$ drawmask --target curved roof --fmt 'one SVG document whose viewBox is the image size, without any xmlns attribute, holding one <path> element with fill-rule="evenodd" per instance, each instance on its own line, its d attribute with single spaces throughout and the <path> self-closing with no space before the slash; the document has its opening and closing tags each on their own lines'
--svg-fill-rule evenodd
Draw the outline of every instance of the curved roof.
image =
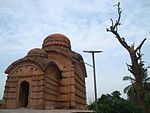
<svg viewBox="0 0 150 113">
<path fill-rule="evenodd" d="M 41 57 L 48 58 L 48 54 L 42 49 L 38 48 L 33 48 L 35 49 L 30 50 L 27 54 L 28 57 L 32 57 L 36 56 Z"/>
<path fill-rule="evenodd" d="M 54 34 L 47 36 L 43 42 L 42 47 L 44 49 L 46 49 L 52 46 L 60 46 L 66 48 L 71 49 L 71 46 L 70 41 L 65 35 L 59 34 Z"/>
<path fill-rule="evenodd" d="M 28 62 L 28 61 L 37 65 L 43 70 L 41 71 L 45 71 L 46 70 L 48 66 L 52 65 L 56 65 L 58 67 L 56 64 L 48 59 L 40 57 L 29 57 L 27 56 L 14 62 L 6 69 L 5 73 L 8 74 L 9 74 L 10 70 L 11 70 L 17 65 L 23 62 Z"/>
<path fill-rule="evenodd" d="M 83 59 L 81 55 L 71 50 L 70 40 L 65 36 L 61 34 L 52 34 L 45 38 L 45 40 L 43 42 L 42 49 L 38 48 L 35 48 L 29 51 L 25 57 L 16 61 L 9 66 L 6 70 L 5 73 L 9 74 L 10 70 L 14 68 L 18 63 L 21 63 L 25 61 L 30 61 L 31 63 L 35 63 L 40 66 L 43 71 L 45 71 L 45 70 L 49 64 L 53 64 L 52 63 L 50 59 L 48 59 L 48 54 L 51 54 L 51 52 L 55 52 L 63 55 L 68 58 L 72 61 L 74 62 L 78 62 L 81 67 L 84 71 L 85 72 L 83 72 L 85 76 L 87 76 L 85 67 Z"/>
</svg>

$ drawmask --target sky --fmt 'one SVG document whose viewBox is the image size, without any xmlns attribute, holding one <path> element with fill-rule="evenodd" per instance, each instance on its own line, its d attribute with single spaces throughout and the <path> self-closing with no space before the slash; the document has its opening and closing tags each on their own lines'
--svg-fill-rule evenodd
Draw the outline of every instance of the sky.
<svg viewBox="0 0 150 113">
<path fill-rule="evenodd" d="M 85 62 L 92 64 L 91 54 L 83 53 L 83 50 L 100 50 L 104 52 L 95 55 L 96 63 L 96 70 L 97 86 L 98 98 L 102 94 L 111 93 L 116 90 L 120 91 L 124 99 L 127 96 L 123 93 L 123 89 L 131 82 L 126 82 L 121 79 L 125 76 L 130 76 L 131 74 L 127 71 L 126 63 L 130 64 L 130 58 L 127 51 L 122 47 L 113 34 L 106 32 L 106 28 L 111 25 L 110 18 L 115 20 L 117 17 L 117 10 L 113 5 L 120 1 L 123 12 L 122 11 L 121 25 L 119 29 L 120 35 L 125 38 L 130 46 L 133 42 L 137 46 L 144 38 L 148 38 L 147 39 L 142 48 L 143 57 L 146 66 L 150 66 L 150 21 L 150 1 L 148 0 L 84 0 L 0 0 L 0 64 L 0 99 L 2 99 L 3 95 L 6 78 L 7 76 L 4 72 L 9 65 L 13 62 L 25 56 L 30 49 L 37 48 L 41 48 L 44 39 L 49 35 L 54 33 L 58 33 L 63 34 L 69 38 L 71 42 L 72 50 L 80 53 L 83 57 Z M 93 72 L 92 67 L 86 66 L 87 71 L 86 86 L 87 96 L 88 102 L 94 100 L 93 76 Z"/>
</svg>

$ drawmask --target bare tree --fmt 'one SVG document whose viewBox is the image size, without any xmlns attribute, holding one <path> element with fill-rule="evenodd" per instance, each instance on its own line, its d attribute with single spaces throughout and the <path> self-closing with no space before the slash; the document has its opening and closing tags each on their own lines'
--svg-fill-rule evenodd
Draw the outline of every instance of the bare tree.
<svg viewBox="0 0 150 113">
<path fill-rule="evenodd" d="M 142 55 L 141 53 L 141 49 L 143 45 L 146 40 L 146 38 L 144 38 L 144 39 L 136 48 L 134 44 L 134 42 L 132 45 L 128 45 L 128 44 L 125 40 L 125 38 L 121 37 L 119 33 L 118 34 L 118 29 L 121 24 L 120 22 L 122 11 L 122 9 L 120 7 L 120 3 L 117 4 L 113 6 L 117 7 L 118 17 L 116 21 L 112 20 L 114 19 L 109 19 L 111 20 L 111 24 L 110 28 L 106 28 L 107 32 L 110 32 L 115 35 L 118 40 L 123 47 L 127 50 L 130 56 L 131 60 L 131 65 L 127 64 L 128 69 L 132 74 L 135 78 L 135 84 L 136 96 L 136 100 L 138 104 L 143 106 L 144 105 L 144 101 L 145 95 L 144 89 L 142 81 L 143 81 L 143 69 L 141 65 L 143 65 L 143 61 L 141 59 Z"/>
</svg>

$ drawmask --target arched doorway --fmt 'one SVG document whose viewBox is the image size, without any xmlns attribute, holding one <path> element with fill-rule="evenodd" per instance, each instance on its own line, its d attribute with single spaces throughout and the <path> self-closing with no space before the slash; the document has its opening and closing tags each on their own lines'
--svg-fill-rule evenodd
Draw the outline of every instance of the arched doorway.
<svg viewBox="0 0 150 113">
<path fill-rule="evenodd" d="M 27 81 L 23 81 L 22 83 L 21 81 L 20 87 L 19 100 L 19 107 L 27 107 L 28 103 L 29 89 L 29 83 Z"/>
<path fill-rule="evenodd" d="M 63 98 L 59 96 L 61 95 L 60 92 L 61 94 L 60 89 L 60 82 L 62 78 L 62 75 L 60 70 L 55 63 L 51 62 L 51 64 L 49 64 L 49 66 L 46 71 L 45 78 L 45 86 L 50 86 L 50 88 L 46 87 L 45 88 L 45 94 L 48 96 L 45 96 L 45 109 L 57 109 L 61 108 L 60 105 L 61 104 L 59 100 L 59 98 Z"/>
</svg>

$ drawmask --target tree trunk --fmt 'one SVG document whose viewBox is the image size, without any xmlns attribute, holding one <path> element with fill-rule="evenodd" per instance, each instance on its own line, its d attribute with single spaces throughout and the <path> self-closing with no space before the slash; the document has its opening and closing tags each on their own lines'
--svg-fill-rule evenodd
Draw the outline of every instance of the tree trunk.
<svg viewBox="0 0 150 113">
<path fill-rule="evenodd" d="M 143 81 L 143 75 L 141 75 L 140 70 L 141 72 L 139 64 L 137 58 L 138 60 L 136 53 L 136 51 L 135 50 L 131 50 L 131 48 L 128 52 L 130 53 L 130 56 L 133 69 L 133 75 L 134 73 L 136 83 L 135 83 L 136 97 L 137 104 L 141 106 L 144 106 L 144 100 L 145 96 L 144 87 L 142 81 L 143 83 L 142 79 Z"/>
</svg>

